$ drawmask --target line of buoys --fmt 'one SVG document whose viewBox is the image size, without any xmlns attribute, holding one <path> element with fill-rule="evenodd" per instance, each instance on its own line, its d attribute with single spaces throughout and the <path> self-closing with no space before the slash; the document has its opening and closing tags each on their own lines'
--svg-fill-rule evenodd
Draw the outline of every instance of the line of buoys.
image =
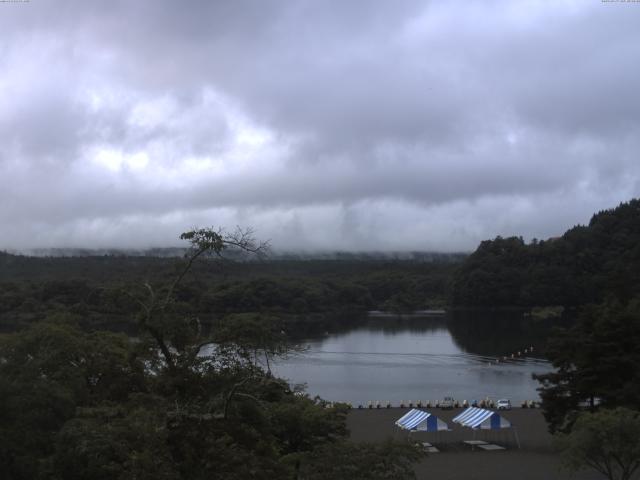
<svg viewBox="0 0 640 480">
<path fill-rule="evenodd" d="M 495 401 L 487 397 L 479 401 L 473 400 L 470 402 L 466 400 L 453 402 L 453 408 L 463 408 L 476 407 L 492 409 L 496 407 Z M 399 408 L 441 408 L 440 401 L 418 401 L 414 403 L 410 400 L 406 402 L 403 399 L 398 405 Z M 379 401 L 369 401 L 365 404 L 361 403 L 357 405 L 357 409 L 380 409 L 385 408 L 387 409 L 394 408 L 392 402 L 388 401 L 383 402 Z M 539 408 L 540 404 L 539 401 L 529 400 L 523 400 L 520 405 L 521 408 Z M 332 408 L 337 404 L 345 404 L 348 410 L 354 408 L 352 402 L 329 402 L 325 404 L 325 408 Z"/>
<path fill-rule="evenodd" d="M 530 347 L 518 351 L 514 353 L 512 353 L 508 356 L 497 357 L 495 361 L 495 365 L 502 363 L 503 363 L 510 359 L 515 359 L 524 355 L 532 353 L 534 351 L 534 347 L 530 345 Z M 490 361 L 486 364 L 490 366 L 494 363 Z"/>
</svg>

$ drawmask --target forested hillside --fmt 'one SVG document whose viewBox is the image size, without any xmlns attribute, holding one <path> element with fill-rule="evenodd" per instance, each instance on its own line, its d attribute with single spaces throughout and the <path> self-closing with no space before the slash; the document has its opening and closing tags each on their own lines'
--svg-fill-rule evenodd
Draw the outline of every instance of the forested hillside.
<svg viewBox="0 0 640 480">
<path fill-rule="evenodd" d="M 380 259 L 306 260 L 271 260 L 236 262 L 208 259 L 194 265 L 189 275 L 176 291 L 176 310 L 182 315 L 196 316 L 207 326 L 228 314 L 249 313 L 275 314 L 280 316 L 290 334 L 301 335 L 315 331 L 333 330 L 354 321 L 368 310 L 378 309 L 401 312 L 443 306 L 448 302 L 451 275 L 461 257 L 442 255 L 422 261 Z M 181 259 L 124 256 L 54 257 L 31 257 L 0 253 L 0 329 L 6 331 L 19 329 L 41 320 L 53 311 L 74 314 L 85 327 L 127 331 L 133 328 L 132 316 L 138 309 L 129 294 L 145 288 L 143 283 L 161 284 L 174 276 Z"/>
<path fill-rule="evenodd" d="M 640 293 L 640 200 L 634 199 L 613 209 L 602 211 L 594 215 L 587 226 L 575 226 L 560 237 L 525 244 L 521 237 L 500 238 L 483 241 L 474 253 L 465 260 L 455 274 L 452 289 L 452 303 L 456 306 L 512 306 L 527 307 L 552 305 L 577 306 L 589 303 L 598 303 L 609 295 L 625 301 Z"/>
</svg>

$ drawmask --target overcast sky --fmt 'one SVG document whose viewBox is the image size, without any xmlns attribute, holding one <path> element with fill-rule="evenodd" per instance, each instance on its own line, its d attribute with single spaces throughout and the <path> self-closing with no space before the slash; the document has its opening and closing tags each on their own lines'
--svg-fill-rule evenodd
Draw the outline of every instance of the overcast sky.
<svg viewBox="0 0 640 480">
<path fill-rule="evenodd" d="M 587 223 L 592 213 L 640 195 L 640 3 L 577 1 L 292 1 L 32 1 L 0 4 L 0 248 L 67 247 L 136 247 L 177 245 L 179 233 L 194 226 L 252 226 L 260 239 L 270 239 L 274 249 L 412 250 L 469 251 L 482 239 L 512 235 L 542 238 L 558 235 L 577 223 Z"/>
</svg>

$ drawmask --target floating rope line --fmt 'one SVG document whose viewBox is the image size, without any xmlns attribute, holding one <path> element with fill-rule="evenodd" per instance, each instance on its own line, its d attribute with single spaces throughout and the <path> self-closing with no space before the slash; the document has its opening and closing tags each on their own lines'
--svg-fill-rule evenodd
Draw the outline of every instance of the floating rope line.
<svg viewBox="0 0 640 480">
<path fill-rule="evenodd" d="M 510 360 L 516 360 L 520 359 L 524 357 L 529 353 L 533 353 L 535 347 L 531 346 L 530 347 L 520 350 L 515 353 L 510 354 L 510 356 L 504 356 L 496 358 L 495 363 L 496 365 L 502 363 L 506 363 Z M 490 360 L 487 365 L 491 365 L 493 364 Z"/>
</svg>

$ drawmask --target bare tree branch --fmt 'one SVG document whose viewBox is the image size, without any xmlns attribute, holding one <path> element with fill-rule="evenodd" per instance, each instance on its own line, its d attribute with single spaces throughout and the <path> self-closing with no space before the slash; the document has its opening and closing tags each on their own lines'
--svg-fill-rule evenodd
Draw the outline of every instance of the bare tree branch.
<svg viewBox="0 0 640 480">
<path fill-rule="evenodd" d="M 154 338 L 167 364 L 168 368 L 173 369 L 177 366 L 177 355 L 172 354 L 170 347 L 166 341 L 163 332 L 157 327 L 152 324 L 155 317 L 161 317 L 166 314 L 167 309 L 174 298 L 174 294 L 176 289 L 191 270 L 196 260 L 203 255 L 212 254 L 224 259 L 223 251 L 228 248 L 232 248 L 259 255 L 264 255 L 268 248 L 268 242 L 256 243 L 252 229 L 244 229 L 237 227 L 233 233 L 227 233 L 222 229 L 209 228 L 195 228 L 180 235 L 180 239 L 188 241 L 191 246 L 185 256 L 186 261 L 163 295 L 161 301 L 158 300 L 155 290 L 148 282 L 143 283 L 148 293 L 147 301 L 142 300 L 129 292 L 125 292 L 142 308 L 143 313 L 139 321 L 139 326 Z M 196 357 L 205 342 L 203 343 L 195 351 Z M 201 328 L 198 320 L 197 332 L 199 336 Z"/>
</svg>

